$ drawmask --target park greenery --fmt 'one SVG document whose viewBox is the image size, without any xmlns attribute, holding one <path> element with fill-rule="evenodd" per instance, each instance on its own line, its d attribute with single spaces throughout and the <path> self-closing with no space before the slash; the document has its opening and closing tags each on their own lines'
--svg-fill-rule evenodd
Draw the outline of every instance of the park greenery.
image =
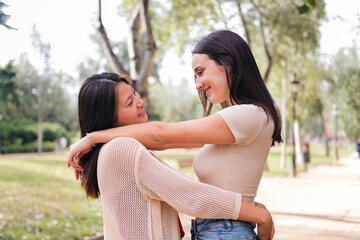
<svg viewBox="0 0 360 240">
<path fill-rule="evenodd" d="M 329 152 L 329 141 L 334 138 L 334 118 L 331 107 L 336 103 L 339 109 L 338 119 L 339 139 L 351 142 L 359 135 L 360 115 L 359 90 L 360 86 L 359 51 L 356 45 L 341 49 L 335 56 L 324 56 L 319 52 L 320 26 L 326 19 L 324 0 L 310 1 L 289 1 L 251 0 L 235 1 L 231 0 L 181 1 L 176 0 L 162 1 L 123 1 L 119 3 L 118 13 L 127 19 L 130 29 L 127 41 L 109 38 L 101 18 L 101 0 L 94 24 L 94 32 L 90 37 L 98 47 L 98 56 L 89 57 L 78 65 L 78 76 L 71 76 L 67 73 L 54 71 L 51 64 L 51 43 L 44 42 L 35 25 L 30 37 L 41 64 L 36 65 L 30 61 L 26 52 L 18 58 L 10 60 L 8 64 L 0 67 L 0 148 L 3 153 L 34 151 L 37 145 L 37 152 L 53 150 L 55 145 L 54 139 L 47 139 L 44 132 L 50 129 L 62 128 L 55 132 L 55 141 L 60 137 L 64 136 L 71 140 L 76 136 L 78 130 L 76 111 L 76 94 L 70 93 L 68 89 L 78 85 L 90 74 L 103 71 L 112 71 L 131 76 L 137 89 L 147 101 L 147 111 L 152 120 L 178 121 L 201 117 L 201 107 L 194 91 L 190 91 L 191 79 L 185 79 L 180 83 L 161 80 L 158 72 L 167 50 L 175 49 L 180 59 L 186 49 L 191 49 L 195 42 L 210 31 L 224 28 L 239 32 L 246 40 L 253 51 L 265 81 L 282 113 L 286 118 L 284 122 L 285 130 L 285 139 L 291 138 L 293 117 L 290 110 L 292 106 L 289 80 L 295 72 L 301 83 L 297 99 L 297 118 L 300 122 L 302 139 L 309 142 L 319 138 L 325 145 L 325 155 Z M 1 2 L 0 9 L 0 24 L 12 31 L 17 31 L 6 24 L 10 16 L 4 13 L 6 5 Z M 37 133 L 33 128 L 37 125 Z"/>
<path fill-rule="evenodd" d="M 64 162 L 66 152 L 45 153 L 41 156 L 37 154 L 31 155 L 5 155 L 0 162 L 0 240 L 21 239 L 50 239 L 57 240 L 70 239 L 78 239 L 85 236 L 91 236 L 102 232 L 102 211 L 101 200 L 87 199 L 85 192 L 80 186 L 80 182 L 76 182 L 72 169 L 67 168 Z M 199 149 L 178 149 L 156 152 L 170 166 L 188 176 L 194 178 L 195 176 L 191 166 L 180 168 L 179 162 L 188 159 L 193 159 Z M 265 176 L 274 176 L 287 177 L 289 166 L 284 169 L 279 168 L 280 150 L 279 146 L 271 149 L 268 161 L 271 170 L 264 173 Z M 333 161 L 333 156 L 325 157 L 321 145 L 313 145 L 312 150 L 312 156 L 311 167 Z M 340 155 L 346 155 L 350 153 L 344 145 L 340 150 Z M 298 169 L 303 171 L 305 166 Z"/>
<path fill-rule="evenodd" d="M 337 139 L 340 143 L 340 155 L 350 154 L 355 138 L 360 137 L 360 54 L 357 44 L 340 49 L 335 55 L 325 56 L 319 51 L 320 25 L 326 21 L 325 0 L 180 0 L 119 0 L 118 14 L 126 18 L 130 29 L 127 40 L 110 39 L 101 18 L 101 0 L 99 0 L 99 8 L 94 19 L 94 32 L 90 37 L 98 48 L 98 55 L 86 58 L 78 67 L 78 77 L 54 70 L 51 60 L 51 43 L 44 42 L 35 24 L 30 38 L 40 63 L 31 62 L 26 52 L 0 67 L 0 153 L 54 152 L 59 137 L 65 137 L 71 142 L 78 137 L 78 128 L 76 101 L 78 96 L 69 89 L 78 88 L 85 78 L 93 73 L 109 71 L 130 75 L 136 88 L 146 100 L 148 113 L 152 120 L 179 121 L 202 117 L 202 107 L 196 94 L 191 89 L 193 79 L 184 79 L 180 82 L 166 81 L 159 76 L 162 61 L 166 61 L 165 54 L 172 50 L 182 59 L 185 51 L 191 49 L 198 40 L 211 31 L 219 29 L 228 29 L 239 33 L 248 43 L 254 54 L 265 82 L 284 116 L 284 141 L 292 138 L 293 117 L 291 113 L 292 103 L 289 81 L 295 72 L 300 82 L 296 105 L 297 118 L 300 124 L 301 140 L 310 142 L 311 161 L 309 167 L 332 161 L 335 120 L 337 127 Z M 0 155 L 0 239 L 72 239 L 102 231 L 101 201 L 86 199 L 83 190 L 75 182 L 72 172 L 66 168 L 64 151 L 56 154 L 31 155 L 26 157 L 22 155 Z M 281 148 L 277 145 L 270 153 L 266 176 L 288 176 L 290 164 L 280 167 Z M 178 169 L 178 161 L 194 157 L 196 150 L 175 150 L 158 153 L 173 167 Z M 0 26 L 16 32 L 7 22 L 11 16 L 5 14 L 6 5 L 0 0 Z M 339 108 L 336 116 L 332 110 L 335 103 Z M 286 156 L 289 161 L 291 148 L 286 148 Z M 191 176 L 191 168 L 180 169 Z M 353 31 L 360 31 L 360 21 Z M 220 110 L 218 105 L 213 111 Z M 298 170 L 303 170 L 303 164 Z"/>
</svg>

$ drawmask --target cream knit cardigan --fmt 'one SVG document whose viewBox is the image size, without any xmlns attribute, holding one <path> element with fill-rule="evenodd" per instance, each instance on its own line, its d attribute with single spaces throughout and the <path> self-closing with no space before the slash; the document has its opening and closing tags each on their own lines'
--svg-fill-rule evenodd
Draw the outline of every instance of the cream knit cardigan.
<svg viewBox="0 0 360 240">
<path fill-rule="evenodd" d="M 97 173 L 103 209 L 104 239 L 109 240 L 132 239 L 137 240 L 165 240 L 180 239 L 179 227 L 177 217 L 177 211 L 201 218 L 212 218 L 237 219 L 241 208 L 241 194 L 227 191 L 194 180 L 177 172 L 153 156 L 143 145 L 133 138 L 122 137 L 113 140 L 103 146 L 99 155 Z"/>
</svg>

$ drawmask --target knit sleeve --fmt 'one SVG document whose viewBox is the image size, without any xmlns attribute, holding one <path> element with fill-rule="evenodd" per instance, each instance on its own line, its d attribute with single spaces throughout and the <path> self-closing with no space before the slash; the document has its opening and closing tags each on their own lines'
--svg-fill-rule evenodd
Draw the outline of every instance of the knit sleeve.
<svg viewBox="0 0 360 240">
<path fill-rule="evenodd" d="M 181 174 L 158 160 L 143 146 L 135 163 L 135 174 L 136 182 L 141 192 L 148 197 L 166 202 L 180 212 L 201 218 L 207 218 L 214 219 L 218 218 L 231 219 L 237 220 L 240 211 L 242 195 L 238 193 L 227 191 L 208 184 L 201 183 Z M 137 140 L 133 140 L 135 145 Z"/>
<path fill-rule="evenodd" d="M 263 125 L 267 120 L 267 116 L 265 112 L 259 107 L 254 105 L 248 104 L 244 104 L 240 105 L 237 105 L 229 107 L 217 112 L 223 119 L 231 131 L 235 138 L 235 144 L 245 144 L 249 143 L 255 139 L 259 133 L 263 126 Z"/>
</svg>

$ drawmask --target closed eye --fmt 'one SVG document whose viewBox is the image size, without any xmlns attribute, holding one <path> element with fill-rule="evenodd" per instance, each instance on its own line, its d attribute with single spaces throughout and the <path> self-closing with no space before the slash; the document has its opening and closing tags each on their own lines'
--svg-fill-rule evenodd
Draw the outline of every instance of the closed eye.
<svg viewBox="0 0 360 240">
<path fill-rule="evenodd" d="M 199 75 L 201 77 L 203 75 L 204 71 L 203 70 L 199 70 L 196 74 L 195 78 L 196 80 Z"/>
</svg>

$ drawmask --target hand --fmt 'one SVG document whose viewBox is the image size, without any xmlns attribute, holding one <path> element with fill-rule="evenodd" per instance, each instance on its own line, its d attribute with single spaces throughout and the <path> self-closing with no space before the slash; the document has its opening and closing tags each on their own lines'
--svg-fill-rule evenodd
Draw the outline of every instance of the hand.
<svg viewBox="0 0 360 240">
<path fill-rule="evenodd" d="M 268 217 L 266 221 L 262 224 L 258 224 L 257 227 L 258 231 L 258 235 L 261 240 L 272 240 L 275 233 L 275 229 L 273 221 L 270 213 L 268 212 Z M 260 207 L 268 211 L 264 204 L 262 204 L 258 202 L 254 202 L 256 207 L 257 206 Z"/>
<path fill-rule="evenodd" d="M 73 167 L 75 171 L 75 176 L 77 180 L 81 176 L 82 168 L 78 163 L 78 160 L 92 149 L 92 144 L 86 136 L 81 139 L 75 143 L 69 146 L 69 152 L 67 156 L 67 163 L 68 167 L 72 166 Z"/>
</svg>

